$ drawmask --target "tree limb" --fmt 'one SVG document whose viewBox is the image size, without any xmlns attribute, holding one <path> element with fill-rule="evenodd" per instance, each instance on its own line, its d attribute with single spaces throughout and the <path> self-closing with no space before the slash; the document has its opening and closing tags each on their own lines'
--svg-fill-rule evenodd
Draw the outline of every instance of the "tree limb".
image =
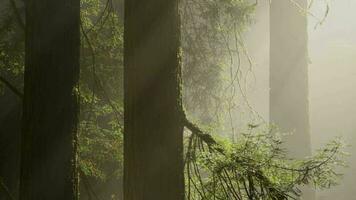
<svg viewBox="0 0 356 200">
<path fill-rule="evenodd" d="M 213 148 L 222 154 L 225 154 L 223 149 L 217 141 L 208 133 L 204 133 L 204 131 L 197 125 L 192 122 L 188 119 L 187 118 L 184 111 L 183 112 L 183 123 L 186 128 L 190 130 L 192 134 L 196 136 L 209 146 L 209 148 Z"/>
<path fill-rule="evenodd" d="M 13 85 L 2 76 L 0 74 L 0 82 L 1 82 L 7 87 L 17 96 L 22 100 L 23 98 L 23 94 Z"/>
</svg>

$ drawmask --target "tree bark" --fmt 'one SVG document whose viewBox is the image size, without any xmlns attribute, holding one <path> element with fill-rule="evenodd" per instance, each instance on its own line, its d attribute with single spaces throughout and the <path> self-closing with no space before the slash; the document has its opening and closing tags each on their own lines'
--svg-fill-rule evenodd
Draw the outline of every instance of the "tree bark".
<svg viewBox="0 0 356 200">
<path fill-rule="evenodd" d="M 125 68 L 124 73 L 125 101 L 124 170 L 124 200 L 184 200 L 183 138 L 183 123 L 181 119 L 182 107 L 181 103 L 180 78 L 181 68 L 179 55 L 180 27 L 177 0 L 125 0 L 125 34 L 124 38 L 125 44 Z"/>
<path fill-rule="evenodd" d="M 75 89 L 78 81 L 79 72 L 80 26 L 80 0 L 26 0 L 26 48 L 23 113 L 22 121 L 21 158 L 20 200 L 72 200 L 77 199 L 76 147 L 78 114 L 78 101 Z"/>
<path fill-rule="evenodd" d="M 308 82 L 308 47 L 307 18 L 305 11 L 307 8 L 307 0 L 296 0 L 297 6 L 290 1 L 286 0 L 273 0 L 270 9 L 270 121 L 275 124 L 284 132 L 291 132 L 294 134 L 284 137 L 285 145 L 291 156 L 298 158 L 304 158 L 311 155 L 310 127 L 309 120 Z M 307 190 L 303 190 L 304 195 L 304 199 L 308 200 L 315 199 L 315 195 L 313 191 Z"/>
<path fill-rule="evenodd" d="M 1 187 L 0 188 L 0 199 L 8 200 L 9 192 L 16 200 L 18 196 L 20 167 L 20 134 L 21 130 L 20 126 L 21 116 L 21 100 L 9 89 L 5 89 L 5 91 L 0 98 L 0 161 L 0 183 L 4 184 L 8 191 Z"/>
</svg>

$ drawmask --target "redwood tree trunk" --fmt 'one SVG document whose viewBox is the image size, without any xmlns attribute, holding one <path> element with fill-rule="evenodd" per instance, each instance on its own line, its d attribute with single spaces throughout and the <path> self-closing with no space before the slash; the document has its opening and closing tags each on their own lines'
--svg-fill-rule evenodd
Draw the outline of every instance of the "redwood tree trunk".
<svg viewBox="0 0 356 200">
<path fill-rule="evenodd" d="M 23 123 L 22 141 L 20 200 L 72 200 L 77 199 L 76 151 L 76 139 L 78 116 L 78 103 L 75 88 L 77 84 L 79 75 L 80 21 L 80 0 L 26 0 L 26 50 L 23 114 L 22 124 Z"/>
<path fill-rule="evenodd" d="M 177 0 L 126 0 L 125 5 L 125 69 L 124 73 L 125 85 L 125 103 L 124 168 L 124 200 L 184 200 L 183 148 L 183 126 L 180 119 L 181 107 L 180 80 L 180 63 L 179 54 L 180 30 Z"/>
<path fill-rule="evenodd" d="M 284 138 L 285 146 L 290 153 L 290 156 L 297 158 L 304 158 L 311 155 L 310 127 L 309 120 L 308 83 L 308 46 L 307 17 L 300 8 L 307 9 L 307 0 L 296 0 L 297 6 L 288 0 L 273 0 L 270 8 L 270 121 L 278 126 L 284 132 L 292 132 L 293 134 Z M 313 191 L 305 189 L 303 197 L 307 200 L 315 199 Z"/>
<path fill-rule="evenodd" d="M 0 184 L 4 184 L 15 199 L 18 199 L 19 174 L 20 170 L 19 164 L 20 160 L 20 134 L 21 130 L 20 126 L 21 116 L 21 102 L 18 97 L 6 88 L 4 94 L 1 94 L 0 99 Z M 0 199 L 8 200 L 8 194 L 0 185 Z"/>
</svg>

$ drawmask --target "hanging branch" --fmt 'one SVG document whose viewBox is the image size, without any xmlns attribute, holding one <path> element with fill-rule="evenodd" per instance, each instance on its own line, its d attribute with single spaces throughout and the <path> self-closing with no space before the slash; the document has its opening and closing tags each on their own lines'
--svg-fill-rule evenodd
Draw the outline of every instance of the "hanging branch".
<svg viewBox="0 0 356 200">
<path fill-rule="evenodd" d="M 183 111 L 182 118 L 182 123 L 191 133 L 188 139 L 188 143 L 184 162 L 187 181 L 187 200 L 214 199 L 250 200 L 269 199 L 277 199 L 282 200 L 293 199 L 297 199 L 302 193 L 297 187 L 314 181 L 315 186 L 322 188 L 333 183 L 332 177 L 325 176 L 336 176 L 334 169 L 335 166 L 339 166 L 342 161 L 338 158 L 341 154 L 342 144 L 338 142 L 332 143 L 319 154 L 310 159 L 293 162 L 284 157 L 282 152 L 279 147 L 280 143 L 271 136 L 262 135 L 262 137 L 255 140 L 257 141 L 260 139 L 269 141 L 253 142 L 251 135 L 245 137 L 247 141 L 243 141 L 241 148 L 232 151 L 225 147 L 224 144 L 214 139 L 211 134 L 204 131 L 197 125 L 188 120 Z M 269 144 L 267 148 L 270 153 L 264 154 L 264 158 L 255 157 L 255 151 L 259 151 L 259 144 Z M 281 181 L 273 182 L 270 173 L 274 174 Z M 285 179 L 282 177 L 293 177 L 290 179 Z M 295 162 L 300 162 L 297 166 Z M 317 183 L 318 179 L 322 183 Z"/>
<path fill-rule="evenodd" d="M 2 82 L 5 86 L 9 88 L 10 90 L 11 91 L 22 100 L 23 98 L 23 94 L 13 85 L 7 80 L 2 76 L 0 74 L 0 82 Z"/>
</svg>

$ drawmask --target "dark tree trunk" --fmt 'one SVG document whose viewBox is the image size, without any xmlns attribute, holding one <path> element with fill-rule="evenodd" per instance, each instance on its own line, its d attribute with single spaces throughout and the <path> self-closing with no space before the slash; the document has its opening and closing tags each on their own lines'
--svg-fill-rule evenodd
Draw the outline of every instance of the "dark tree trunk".
<svg viewBox="0 0 356 200">
<path fill-rule="evenodd" d="M 278 126 L 283 132 L 293 132 L 293 134 L 284 138 L 285 144 L 291 156 L 298 158 L 303 158 L 311 155 L 310 127 L 309 120 L 308 83 L 308 48 L 307 17 L 299 7 L 307 9 L 307 0 L 298 0 L 294 1 L 299 5 L 294 5 L 291 1 L 285 0 L 273 0 L 270 8 L 270 121 Z M 314 195 L 312 191 L 308 190 L 304 190 L 304 199 L 309 200 L 314 199 Z"/>
<path fill-rule="evenodd" d="M 181 110 L 180 77 L 181 70 L 179 55 L 180 31 L 178 8 L 178 0 L 126 0 L 125 5 L 125 69 L 124 73 L 125 85 L 125 107 L 124 168 L 124 200 L 184 200 L 183 148 L 183 127 L 180 116 Z"/>
<path fill-rule="evenodd" d="M 9 199 L 8 191 L 16 200 L 18 196 L 20 164 L 19 165 L 20 159 L 20 134 L 21 130 L 20 126 L 21 116 L 21 100 L 13 93 L 7 88 L 4 93 L 0 97 L 0 184 L 4 184 L 0 188 L 0 198 L 5 200 Z"/>
<path fill-rule="evenodd" d="M 23 127 L 22 142 L 20 196 L 20 200 L 70 200 L 77 199 L 76 147 L 78 104 L 75 88 L 77 84 L 79 74 L 80 24 L 80 0 L 26 0 L 26 50 L 23 114 Z"/>
</svg>

